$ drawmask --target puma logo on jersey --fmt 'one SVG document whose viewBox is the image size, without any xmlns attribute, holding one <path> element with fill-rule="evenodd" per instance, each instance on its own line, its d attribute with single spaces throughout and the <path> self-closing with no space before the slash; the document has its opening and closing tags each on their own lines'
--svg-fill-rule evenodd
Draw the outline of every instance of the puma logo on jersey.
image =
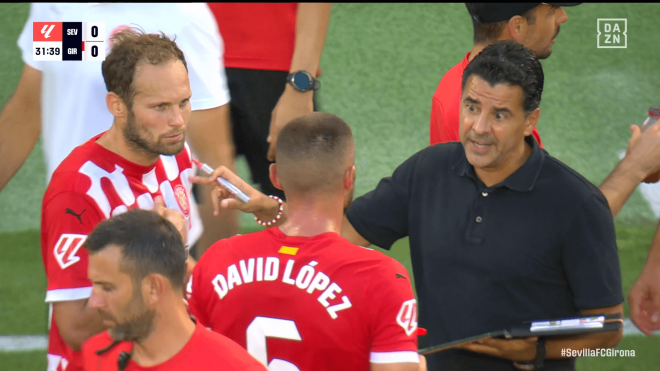
<svg viewBox="0 0 660 371">
<path fill-rule="evenodd" d="M 76 217 L 79 221 L 81 225 L 83 224 L 82 221 L 81 217 L 84 212 L 86 211 L 86 209 L 82 209 L 84 210 L 79 214 L 76 214 L 72 209 L 68 208 L 66 208 L 65 213 L 70 214 Z"/>
<path fill-rule="evenodd" d="M 402 306 L 396 319 L 397 323 L 402 327 L 408 336 L 412 334 L 416 331 L 418 326 L 417 319 L 417 307 L 415 298 L 410 300 L 403 302 Z"/>
<path fill-rule="evenodd" d="M 397 279 L 401 278 L 403 279 L 407 279 L 404 275 L 397 273 L 396 272 L 396 277 Z"/>
<path fill-rule="evenodd" d="M 87 237 L 86 235 L 72 234 L 62 234 L 54 247 L 54 255 L 58 263 L 63 270 L 80 261 L 80 257 L 76 256 L 79 249 L 83 244 Z"/>
</svg>

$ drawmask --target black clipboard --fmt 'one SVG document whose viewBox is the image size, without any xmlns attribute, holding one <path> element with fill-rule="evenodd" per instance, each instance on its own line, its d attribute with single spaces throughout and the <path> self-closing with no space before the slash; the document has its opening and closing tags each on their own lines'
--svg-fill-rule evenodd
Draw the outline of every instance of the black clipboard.
<svg viewBox="0 0 660 371">
<path fill-rule="evenodd" d="M 621 329 L 623 325 L 623 320 L 620 313 L 607 315 L 606 314 L 577 316 L 569 318 L 556 319 L 533 321 L 529 321 L 506 330 L 501 330 L 487 333 L 453 341 L 430 347 L 419 350 L 419 354 L 426 355 L 459 347 L 462 345 L 486 338 L 511 339 L 533 337 L 541 337 L 574 335 L 587 333 L 600 332 L 617 331 Z"/>
</svg>

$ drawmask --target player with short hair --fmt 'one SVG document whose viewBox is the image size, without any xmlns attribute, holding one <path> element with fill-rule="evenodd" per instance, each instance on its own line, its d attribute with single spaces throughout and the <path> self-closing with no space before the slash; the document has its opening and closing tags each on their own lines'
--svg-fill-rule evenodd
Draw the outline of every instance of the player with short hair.
<svg viewBox="0 0 660 371">
<path fill-rule="evenodd" d="M 52 307 L 48 352 L 48 370 L 81 370 L 79 349 L 84 340 L 105 329 L 98 312 L 87 305 L 93 287 L 87 276 L 88 258 L 86 251 L 81 248 L 88 234 L 102 221 L 133 208 L 152 209 L 155 198 L 162 197 L 167 208 L 181 211 L 187 221 L 185 229 L 190 230 L 190 183 L 188 179 L 193 172 L 190 152 L 185 143 L 185 130 L 191 114 L 190 100 L 191 92 L 186 61 L 182 52 L 175 43 L 163 34 L 145 34 L 126 29 L 114 35 L 112 48 L 103 64 L 102 72 L 108 91 L 106 98 L 107 108 L 115 118 L 109 130 L 94 137 L 72 151 L 57 168 L 43 198 L 41 229 L 42 256 L 48 281 L 46 300 Z"/>
<path fill-rule="evenodd" d="M 311 113 L 292 121 L 283 128 L 278 140 L 276 163 L 270 166 L 270 178 L 274 185 L 286 193 L 288 204 L 288 220 L 281 226 L 250 234 L 235 236 L 213 244 L 201 258 L 193 271 L 189 292 L 190 312 L 203 324 L 237 342 L 271 370 L 417 370 L 420 364 L 417 349 L 417 308 L 408 273 L 399 262 L 376 251 L 354 245 L 340 236 L 344 211 L 352 201 L 356 170 L 354 165 L 355 151 L 351 130 L 343 120 L 329 113 Z M 213 174 L 209 179 L 194 178 L 190 180 L 211 184 L 215 179 Z"/>
<path fill-rule="evenodd" d="M 83 345 L 83 362 L 85 371 L 141 370 L 147 367 L 155 367 L 159 370 L 258 371 L 265 371 L 265 367 L 260 364 L 237 344 L 224 336 L 208 330 L 199 323 L 195 324 L 189 317 L 183 298 L 186 252 L 181 235 L 170 221 L 154 212 L 135 209 L 100 223 L 88 237 L 84 245 L 89 254 L 89 277 L 93 284 L 92 294 L 89 300 L 89 307 L 98 310 L 109 330 L 93 336 Z M 184 218 L 178 213 L 179 220 Z"/>
</svg>

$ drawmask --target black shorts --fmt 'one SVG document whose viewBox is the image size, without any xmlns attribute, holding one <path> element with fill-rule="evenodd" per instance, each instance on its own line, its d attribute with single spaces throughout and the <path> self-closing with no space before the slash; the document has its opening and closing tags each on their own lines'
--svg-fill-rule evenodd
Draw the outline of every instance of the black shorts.
<svg viewBox="0 0 660 371">
<path fill-rule="evenodd" d="M 258 184 L 261 192 L 267 195 L 274 195 L 284 199 L 284 193 L 272 185 L 269 178 L 269 167 L 271 163 L 267 158 L 269 144 L 267 140 L 270 128 L 271 114 L 285 88 L 288 72 L 283 71 L 258 70 L 231 68 L 226 68 L 227 81 L 231 99 L 230 106 L 233 136 L 237 155 L 244 155 L 249 166 L 253 183 Z M 314 111 L 318 109 L 316 92 L 314 92 Z"/>
</svg>

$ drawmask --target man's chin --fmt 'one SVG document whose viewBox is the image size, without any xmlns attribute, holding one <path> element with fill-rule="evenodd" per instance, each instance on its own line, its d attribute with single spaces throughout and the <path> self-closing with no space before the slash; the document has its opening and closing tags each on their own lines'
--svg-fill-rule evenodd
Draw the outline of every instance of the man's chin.
<svg viewBox="0 0 660 371">
<path fill-rule="evenodd" d="M 170 156 L 177 155 L 183 151 L 185 147 L 185 140 L 183 140 L 179 143 L 167 145 L 163 145 L 160 147 L 158 152 L 162 155 Z"/>
</svg>

